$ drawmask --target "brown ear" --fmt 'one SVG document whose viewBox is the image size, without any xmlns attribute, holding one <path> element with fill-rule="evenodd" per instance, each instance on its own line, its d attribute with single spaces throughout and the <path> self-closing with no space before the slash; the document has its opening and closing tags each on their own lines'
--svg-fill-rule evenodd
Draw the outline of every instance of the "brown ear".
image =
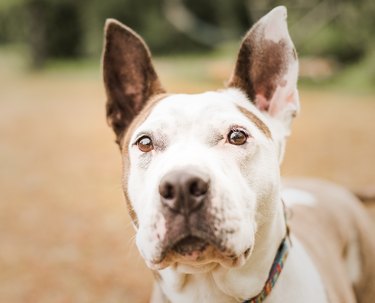
<svg viewBox="0 0 375 303">
<path fill-rule="evenodd" d="M 281 6 L 274 9 L 256 23 L 247 34 L 242 42 L 234 72 L 229 82 L 229 86 L 238 88 L 245 92 L 250 100 L 262 111 L 267 113 L 274 117 L 282 118 L 289 126 L 291 119 L 299 109 L 299 100 L 297 88 L 298 66 L 298 61 L 294 46 L 289 35 L 286 22 L 287 12 L 285 7 Z"/>
<path fill-rule="evenodd" d="M 105 41 L 103 53 L 103 71 L 104 81 L 107 97 L 107 104 L 106 106 L 108 123 L 113 129 L 116 135 L 116 142 L 119 143 L 126 129 L 148 100 L 154 95 L 164 92 L 151 61 L 151 54 L 143 40 L 133 31 L 116 20 L 108 19 L 105 26 Z"/>
</svg>

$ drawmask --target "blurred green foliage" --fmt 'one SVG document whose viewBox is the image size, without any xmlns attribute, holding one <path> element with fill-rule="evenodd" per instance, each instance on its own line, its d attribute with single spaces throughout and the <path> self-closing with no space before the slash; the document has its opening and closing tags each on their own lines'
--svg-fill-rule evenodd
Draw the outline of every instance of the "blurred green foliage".
<svg viewBox="0 0 375 303">
<path fill-rule="evenodd" d="M 64 57 L 75 57 L 91 55 L 97 55 L 101 51 L 104 21 L 108 18 L 115 18 L 128 25 L 141 34 L 156 54 L 190 52 L 212 50 L 215 45 L 198 41 L 175 27 L 165 16 L 165 11 L 170 1 L 138 0 L 127 1 L 111 0 L 104 1 L 96 0 L 2 0 L 0 7 L 0 43 L 24 43 L 28 46 L 34 66 L 42 66 L 45 59 Z M 217 6 L 216 1 L 212 0 L 202 2 L 194 0 L 181 3 L 188 10 L 192 10 L 190 14 L 199 16 L 203 21 L 207 17 L 207 23 L 214 27 L 222 26 L 237 33 L 238 37 L 251 25 L 243 9 L 242 0 L 234 0 L 228 5 Z M 232 7 L 232 13 L 225 16 L 224 12 L 227 7 Z M 201 30 L 197 28 L 193 30 Z"/>
<path fill-rule="evenodd" d="M 200 52 L 214 49 L 222 42 L 234 41 L 238 44 L 240 38 L 254 22 L 272 8 L 281 4 L 288 7 L 290 32 L 300 55 L 329 57 L 341 64 L 350 64 L 362 61 L 372 62 L 375 45 L 373 34 L 375 27 L 375 0 L 288 0 L 284 1 L 270 0 L 257 1 L 245 0 L 163 0 L 159 1 L 149 0 L 0 0 L 0 44 L 15 43 L 26 45 L 34 66 L 41 67 L 49 58 L 69 58 L 99 56 L 102 47 L 103 27 L 106 18 L 115 18 L 131 27 L 142 35 L 149 45 L 154 54 Z"/>
</svg>

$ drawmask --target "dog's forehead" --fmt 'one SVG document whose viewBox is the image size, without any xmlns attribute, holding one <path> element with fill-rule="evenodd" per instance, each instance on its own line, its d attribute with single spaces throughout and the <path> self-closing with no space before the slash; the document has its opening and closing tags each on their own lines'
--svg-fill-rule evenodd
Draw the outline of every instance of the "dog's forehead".
<svg viewBox="0 0 375 303">
<path fill-rule="evenodd" d="M 232 108 L 236 101 L 238 101 L 245 98 L 239 94 L 234 94 L 232 90 L 224 91 L 210 91 L 202 93 L 196 94 L 180 94 L 172 95 L 165 99 L 157 106 L 163 111 L 169 108 L 175 110 L 189 111 L 189 115 L 194 111 L 202 111 L 207 109 L 214 110 L 218 110 L 224 107 L 228 108 Z"/>
<path fill-rule="evenodd" d="M 223 90 L 206 92 L 199 94 L 174 94 L 158 99 L 149 107 L 149 111 L 143 113 L 144 120 L 136 126 L 131 135 L 131 142 L 143 134 L 175 135 L 182 134 L 186 135 L 191 134 L 200 137 L 209 137 L 214 136 L 218 137 L 228 131 L 229 128 L 236 127 L 243 127 L 247 129 L 253 137 L 262 140 L 267 139 L 272 139 L 271 129 L 267 117 L 263 115 L 249 99 L 238 89 L 231 88 Z"/>
<path fill-rule="evenodd" d="M 179 94 L 171 95 L 163 99 L 152 109 L 144 123 L 144 124 L 167 123 L 175 123 L 179 124 L 186 123 L 198 123 L 202 124 L 207 123 L 213 123 L 232 119 L 236 117 L 241 117 L 242 115 L 238 108 L 246 108 L 247 110 L 252 112 L 257 110 L 241 92 L 235 89 L 227 89 L 229 90 L 215 91 L 211 91 L 198 94 Z"/>
</svg>

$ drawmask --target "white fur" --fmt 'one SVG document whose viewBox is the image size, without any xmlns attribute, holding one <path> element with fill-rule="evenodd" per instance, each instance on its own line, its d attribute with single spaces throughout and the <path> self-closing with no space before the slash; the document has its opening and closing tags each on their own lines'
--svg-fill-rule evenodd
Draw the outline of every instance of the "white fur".
<svg viewBox="0 0 375 303">
<path fill-rule="evenodd" d="M 291 207 L 296 204 L 304 205 L 307 206 L 312 207 L 316 204 L 316 200 L 314 196 L 310 193 L 309 192 L 298 189 L 292 188 L 284 188 L 282 192 L 283 201 L 285 202 L 286 206 Z"/>
<path fill-rule="evenodd" d="M 329 302 L 321 279 L 311 259 L 297 238 L 292 237 L 292 246 L 289 253 L 288 258 L 285 264 L 284 269 L 275 287 L 267 299 L 267 303 L 285 302 L 322 303 Z"/>
<path fill-rule="evenodd" d="M 272 41 L 277 43 L 287 35 L 289 36 L 286 21 L 287 15 L 287 11 L 285 7 L 279 6 L 270 11 L 270 12 L 259 20 L 259 23 L 266 23 L 265 34 L 265 38 Z"/>
<path fill-rule="evenodd" d="M 346 257 L 346 264 L 347 270 L 349 277 L 353 284 L 359 283 L 360 279 L 362 275 L 362 269 L 361 254 L 358 240 L 353 234 L 350 245 L 348 245 L 348 249 Z"/>
</svg>

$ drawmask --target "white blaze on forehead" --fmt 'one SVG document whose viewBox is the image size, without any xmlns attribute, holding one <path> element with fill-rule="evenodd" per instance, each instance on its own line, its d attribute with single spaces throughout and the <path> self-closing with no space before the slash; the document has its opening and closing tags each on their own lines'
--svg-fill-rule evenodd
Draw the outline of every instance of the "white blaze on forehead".
<svg viewBox="0 0 375 303">
<path fill-rule="evenodd" d="M 181 121 L 180 116 L 170 116 L 171 113 L 178 114 L 191 120 L 196 120 L 194 119 L 210 116 L 210 111 L 233 110 L 233 104 L 231 98 L 224 93 L 214 92 L 206 92 L 199 94 L 179 94 L 170 96 L 161 101 L 154 109 L 150 115 L 150 118 L 158 117 L 167 115 L 176 120 Z"/>
</svg>

